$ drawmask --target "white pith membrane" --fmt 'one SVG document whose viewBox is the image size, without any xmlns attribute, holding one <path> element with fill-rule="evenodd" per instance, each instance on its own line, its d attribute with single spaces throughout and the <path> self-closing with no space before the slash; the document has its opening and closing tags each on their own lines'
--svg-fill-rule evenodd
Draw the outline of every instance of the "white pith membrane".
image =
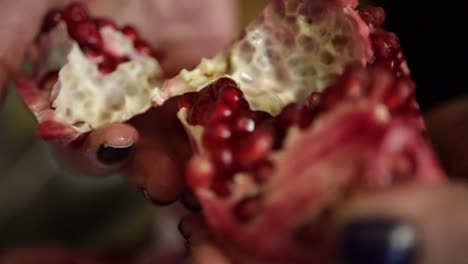
<svg viewBox="0 0 468 264">
<path fill-rule="evenodd" d="M 128 56 L 130 61 L 119 65 L 116 71 L 108 75 L 102 76 L 97 69 L 97 64 L 86 57 L 76 43 L 66 38 L 65 24 L 60 26 L 47 35 L 41 45 L 45 51 L 43 61 L 42 72 L 60 65 L 59 80 L 51 97 L 53 113 L 41 114 L 36 113 L 40 122 L 51 121 L 70 126 L 77 132 L 75 137 L 92 130 L 116 122 L 124 122 L 136 115 L 144 112 L 153 105 L 158 106 L 170 98 L 187 92 L 198 91 L 210 83 L 224 76 L 228 76 L 236 81 L 253 110 L 262 110 L 275 115 L 286 105 L 292 102 L 304 102 L 309 94 L 314 91 L 322 91 L 341 73 L 347 64 L 358 61 L 365 64 L 369 56 L 368 30 L 362 29 L 362 23 L 354 10 L 357 3 L 343 3 L 336 1 L 321 1 L 273 0 L 264 10 L 261 15 L 247 27 L 242 38 L 211 59 L 204 59 L 193 71 L 183 70 L 177 77 L 165 81 L 161 86 L 162 73 L 158 64 L 153 58 L 138 54 L 129 40 L 121 33 L 110 28 L 100 29 L 105 45 L 112 46 L 115 51 Z"/>
<path fill-rule="evenodd" d="M 158 90 L 153 89 L 161 80 L 162 72 L 158 63 L 154 58 L 140 53 L 136 50 L 131 40 L 120 32 L 110 27 L 103 27 L 100 31 L 103 41 L 103 45 L 116 56 L 127 56 L 130 61 L 119 64 L 115 71 L 106 75 L 101 74 L 97 66 L 99 62 L 87 57 L 76 42 L 68 36 L 65 23 L 60 23 L 41 43 L 41 47 L 48 55 L 39 68 L 44 72 L 54 69 L 60 68 L 59 75 L 59 81 L 55 84 L 51 97 L 56 120 L 70 125 L 79 132 L 83 133 L 110 123 L 125 121 L 136 115 L 147 111 L 152 105 L 153 101 L 158 101 Z"/>
</svg>

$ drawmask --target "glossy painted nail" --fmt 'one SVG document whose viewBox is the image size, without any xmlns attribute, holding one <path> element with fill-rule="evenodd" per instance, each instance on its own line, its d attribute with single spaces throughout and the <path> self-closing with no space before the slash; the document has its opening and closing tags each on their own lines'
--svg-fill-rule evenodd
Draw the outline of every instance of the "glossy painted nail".
<svg viewBox="0 0 468 264">
<path fill-rule="evenodd" d="M 103 163 L 107 165 L 113 165 L 122 162 L 127 159 L 130 155 L 133 145 L 124 147 L 114 147 L 105 145 L 101 145 L 98 150 L 97 153 L 98 160 Z"/>
<path fill-rule="evenodd" d="M 340 254 L 341 262 L 347 264 L 361 264 L 365 263 L 374 264 L 408 264 L 412 263 L 415 256 L 416 246 L 416 237 L 414 231 L 411 226 L 391 219 L 371 219 L 367 220 L 361 220 L 353 222 L 346 226 L 343 231 L 340 246 Z"/>
</svg>

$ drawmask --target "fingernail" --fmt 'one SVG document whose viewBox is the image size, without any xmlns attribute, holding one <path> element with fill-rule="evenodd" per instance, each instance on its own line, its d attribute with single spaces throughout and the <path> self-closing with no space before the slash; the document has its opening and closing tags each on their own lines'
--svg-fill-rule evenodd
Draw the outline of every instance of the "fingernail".
<svg viewBox="0 0 468 264">
<path fill-rule="evenodd" d="M 105 145 L 101 145 L 98 150 L 97 152 L 97 156 L 100 162 L 104 163 L 105 164 L 111 165 L 122 162 L 123 161 L 128 158 L 132 149 L 133 145 L 128 146 L 124 147 L 114 147 Z"/>
<path fill-rule="evenodd" d="M 179 232 L 185 240 L 186 240 L 190 239 L 191 235 L 191 230 L 189 226 L 187 225 L 186 221 L 186 217 L 185 217 L 181 219 L 178 225 L 178 230 Z"/>
<path fill-rule="evenodd" d="M 168 201 L 156 199 L 149 194 L 146 190 L 147 189 L 142 188 L 140 189 L 144 198 L 148 201 L 155 205 L 160 206 L 168 206 L 174 203 L 177 199 L 173 200 L 166 200 Z"/>
<path fill-rule="evenodd" d="M 411 226 L 394 220 L 386 219 L 372 219 L 370 220 L 361 220 L 353 222 L 345 227 L 342 234 L 343 235 L 340 246 L 342 263 L 349 264 L 360 264 L 364 263 L 381 264 L 411 264 L 415 256 L 416 246 L 416 237 L 414 231 Z"/>
</svg>

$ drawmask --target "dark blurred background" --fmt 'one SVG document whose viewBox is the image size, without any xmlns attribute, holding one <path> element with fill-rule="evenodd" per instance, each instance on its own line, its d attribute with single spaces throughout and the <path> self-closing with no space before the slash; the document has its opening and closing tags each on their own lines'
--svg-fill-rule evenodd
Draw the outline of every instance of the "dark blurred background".
<svg viewBox="0 0 468 264">
<path fill-rule="evenodd" d="M 126 186 L 118 176 L 104 179 L 92 179 L 69 174 L 57 166 L 49 155 L 45 145 L 36 138 L 34 130 L 34 119 L 25 109 L 12 88 L 0 113 L 0 171 L 0 249 L 43 241 L 51 241 L 64 242 L 75 245 L 108 245 L 138 241 L 151 231 L 158 209 L 145 201 L 138 193 Z M 420 1 L 385 0 L 374 2 L 384 6 L 387 12 L 386 28 L 397 33 L 401 39 L 402 45 L 417 85 L 417 95 L 423 110 L 427 111 L 437 104 L 465 93 L 468 73 L 468 55 L 466 41 L 462 40 L 465 26 L 464 3 L 458 1 L 456 6 L 449 3 L 438 5 Z M 268 0 L 242 0 L 240 11 L 241 21 L 244 26 Z"/>
<path fill-rule="evenodd" d="M 468 91 L 467 83 L 468 77 L 468 53 L 467 42 L 464 36 L 468 25 L 466 12 L 468 5 L 465 1 L 450 1 L 441 3 L 433 1 L 376 0 L 375 3 L 385 7 L 387 14 L 386 28 L 396 33 L 400 38 L 402 47 L 408 60 L 412 75 L 417 84 L 417 94 L 422 110 L 427 111 L 436 105 L 464 94 Z"/>
</svg>

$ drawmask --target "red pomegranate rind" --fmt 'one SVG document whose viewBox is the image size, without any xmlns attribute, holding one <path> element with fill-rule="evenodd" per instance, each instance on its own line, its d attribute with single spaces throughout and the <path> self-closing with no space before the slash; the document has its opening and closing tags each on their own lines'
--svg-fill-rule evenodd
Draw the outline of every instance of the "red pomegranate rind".
<svg viewBox="0 0 468 264">
<path fill-rule="evenodd" d="M 19 94 L 25 103 L 36 116 L 39 122 L 39 125 L 37 129 L 38 136 L 43 139 L 53 141 L 62 144 L 70 144 L 81 135 L 70 126 L 59 121 L 55 120 L 53 111 L 50 107 L 49 97 L 50 95 L 50 91 L 45 91 L 38 88 L 35 82 L 24 76 L 16 79 L 16 87 Z"/>
<path fill-rule="evenodd" d="M 321 210 L 339 203 L 350 190 L 375 191 L 397 184 L 416 182 L 423 184 L 432 184 L 440 182 L 444 176 L 430 148 L 414 126 L 398 119 L 391 119 L 383 106 L 362 101 L 342 105 L 319 119 L 310 128 L 289 140 L 285 150 L 272 155 L 275 162 L 274 172 L 262 186 L 256 186 L 252 182 L 251 175 L 239 175 L 233 180 L 232 189 L 233 194 L 228 198 L 219 198 L 208 188 L 201 186 L 196 189 L 196 193 L 204 209 L 204 213 L 210 225 L 223 242 L 265 262 L 274 261 L 278 263 L 309 263 L 319 260 L 326 252 L 326 243 L 309 246 L 303 244 L 297 239 L 295 230 L 320 215 Z M 245 203 L 245 199 L 260 194 L 262 199 L 252 206 L 257 211 L 248 221 L 235 215 L 239 204 Z M 408 157 L 407 162 L 413 166 L 395 166 L 396 157 Z M 411 167 L 411 171 L 403 170 Z"/>
</svg>

